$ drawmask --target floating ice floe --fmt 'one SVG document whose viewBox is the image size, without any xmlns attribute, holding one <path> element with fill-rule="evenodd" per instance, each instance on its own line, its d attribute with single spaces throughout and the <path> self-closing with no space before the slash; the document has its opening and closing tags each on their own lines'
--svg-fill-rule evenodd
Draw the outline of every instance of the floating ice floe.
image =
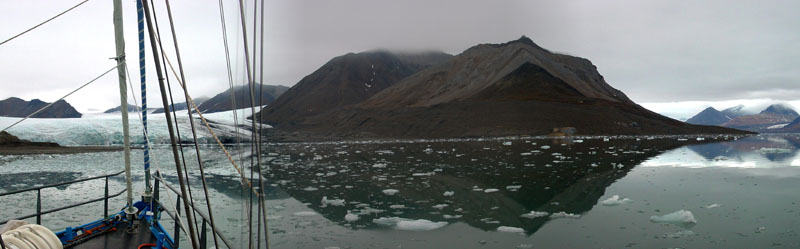
<svg viewBox="0 0 800 249">
<path fill-rule="evenodd" d="M 303 217 L 313 216 L 317 215 L 317 213 L 312 211 L 299 211 L 301 212 L 297 212 L 293 213 L 294 216 L 298 216 Z"/>
<path fill-rule="evenodd" d="M 632 202 L 632 200 L 628 198 L 622 198 L 618 195 L 613 195 L 613 196 L 607 199 L 600 202 L 601 205 L 608 206 L 616 206 L 618 205 Z"/>
<path fill-rule="evenodd" d="M 425 173 L 414 173 L 411 175 L 415 177 L 426 176 L 431 176 L 435 174 L 435 172 L 429 172 Z"/>
<path fill-rule="evenodd" d="M 524 214 L 521 215 L 521 217 L 528 218 L 534 218 L 545 217 L 549 215 L 549 213 L 547 212 L 541 211 L 543 212 L 535 211 L 531 211 L 531 212 Z"/>
<path fill-rule="evenodd" d="M 448 215 L 446 214 L 442 216 L 446 219 L 455 219 L 460 218 L 463 216 L 461 215 Z"/>
<path fill-rule="evenodd" d="M 359 216 L 355 214 L 354 214 L 347 212 L 349 213 L 345 215 L 344 219 L 348 222 L 353 222 L 359 220 Z"/>
<path fill-rule="evenodd" d="M 485 189 L 484 192 L 486 193 L 490 193 L 499 191 L 499 189 L 493 188 L 488 188 L 490 189 Z"/>
<path fill-rule="evenodd" d="M 518 233 L 524 233 L 525 231 L 524 229 L 516 227 L 505 226 L 501 226 L 497 228 L 498 233 L 499 232 L 503 232 Z"/>
<path fill-rule="evenodd" d="M 338 206 L 344 206 L 345 202 L 345 200 L 341 199 L 327 199 L 327 196 L 323 196 L 322 201 L 321 199 L 322 207 L 326 207 L 327 205 Z"/>
<path fill-rule="evenodd" d="M 562 211 L 563 212 L 554 213 L 549 216 L 551 219 L 566 218 L 577 219 L 581 217 L 581 216 L 582 215 L 569 213 Z"/>
<path fill-rule="evenodd" d="M 697 221 L 691 212 L 686 210 L 680 210 L 665 215 L 659 216 L 651 216 L 649 221 L 656 223 L 661 223 L 678 225 L 685 226 L 689 225 L 693 225 L 697 223 Z"/>
<path fill-rule="evenodd" d="M 454 191 L 445 191 L 443 194 L 443 196 L 449 196 L 447 197 L 452 196 L 454 195 Z"/>
<path fill-rule="evenodd" d="M 505 141 L 507 142 L 503 142 L 504 147 L 505 146 L 509 146 L 512 145 L 512 142 L 510 141 Z"/>
<path fill-rule="evenodd" d="M 438 229 L 447 225 L 447 222 L 433 222 L 429 220 L 420 219 L 418 220 L 403 220 L 399 221 L 396 225 L 396 229 L 400 230 L 415 231 L 428 231 Z"/>
<path fill-rule="evenodd" d="M 376 163 L 371 167 L 376 168 L 386 168 L 387 164 L 385 163 Z"/>
<path fill-rule="evenodd" d="M 399 190 L 393 189 L 384 189 L 382 192 L 387 195 L 393 195 L 399 192 Z"/>
<path fill-rule="evenodd" d="M 516 191 L 522 187 L 522 185 L 508 185 L 510 186 L 506 186 L 506 189 L 510 191 Z"/>
<path fill-rule="evenodd" d="M 443 208 L 450 206 L 447 204 L 438 204 L 431 207 L 433 207 L 433 208 L 441 210 L 441 209 L 445 209 Z"/>
<path fill-rule="evenodd" d="M 394 205 L 390 205 L 390 208 L 393 209 L 402 209 L 406 208 L 405 205 L 396 204 Z"/>
<path fill-rule="evenodd" d="M 547 145 L 544 145 L 539 148 L 541 149 L 547 149 L 551 148 L 551 147 Z"/>
<path fill-rule="evenodd" d="M 716 208 L 721 206 L 720 204 L 714 203 L 715 204 L 711 204 L 704 207 L 704 208 L 709 209 Z"/>
<path fill-rule="evenodd" d="M 314 191 L 318 190 L 318 188 L 312 187 L 310 186 L 303 189 L 305 191 Z"/>
<path fill-rule="evenodd" d="M 372 219 L 373 223 L 379 224 L 379 225 L 392 226 L 396 229 L 400 230 L 415 231 L 428 231 L 438 229 L 447 225 L 447 222 L 435 222 L 428 220 L 423 219 L 413 220 L 404 218 L 394 217 L 380 217 L 382 218 Z"/>
</svg>

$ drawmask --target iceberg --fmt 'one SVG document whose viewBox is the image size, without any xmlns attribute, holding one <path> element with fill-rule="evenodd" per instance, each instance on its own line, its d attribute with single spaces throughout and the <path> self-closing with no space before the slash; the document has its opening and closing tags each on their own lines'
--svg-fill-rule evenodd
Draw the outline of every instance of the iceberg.
<svg viewBox="0 0 800 249">
<path fill-rule="evenodd" d="M 533 218 L 546 217 L 550 214 L 547 212 L 531 211 L 531 212 L 524 214 L 521 215 L 521 217 L 528 218 Z"/>
<path fill-rule="evenodd" d="M 658 223 L 671 224 L 683 226 L 692 226 L 697 223 L 697 221 L 691 212 L 686 210 L 680 210 L 665 215 L 659 216 L 651 216 L 650 219 L 651 222 Z"/>
<path fill-rule="evenodd" d="M 447 225 L 447 222 L 433 222 L 429 220 L 421 219 L 417 220 L 400 220 L 396 225 L 396 229 L 400 230 L 415 231 L 428 231 L 438 229 Z"/>
<path fill-rule="evenodd" d="M 391 226 L 398 230 L 417 231 L 428 231 L 438 229 L 447 225 L 447 222 L 435 222 L 428 220 L 423 219 L 413 220 L 404 218 L 396 217 L 380 217 L 382 218 L 372 219 L 373 223 L 386 226 Z"/>
<path fill-rule="evenodd" d="M 345 215 L 344 219 L 348 222 L 353 222 L 359 220 L 359 216 L 355 214 L 349 213 Z"/>
<path fill-rule="evenodd" d="M 622 198 L 618 195 L 613 195 L 613 196 L 607 199 L 600 202 L 601 205 L 608 206 L 616 206 L 618 205 L 632 202 L 633 201 L 628 198 Z"/>
<path fill-rule="evenodd" d="M 497 228 L 497 231 L 500 232 L 519 233 L 524 233 L 525 231 L 524 229 L 516 227 L 505 226 L 501 226 Z"/>
<path fill-rule="evenodd" d="M 566 218 L 577 219 L 581 217 L 581 215 L 577 214 L 568 213 L 561 211 L 563 212 L 554 213 L 550 215 L 550 218 L 553 219 L 562 218 Z"/>
</svg>

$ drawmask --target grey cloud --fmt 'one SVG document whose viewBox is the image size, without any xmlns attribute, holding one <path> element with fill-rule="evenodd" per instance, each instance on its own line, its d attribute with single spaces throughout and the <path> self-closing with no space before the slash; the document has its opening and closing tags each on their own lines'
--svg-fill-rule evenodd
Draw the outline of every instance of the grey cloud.
<svg viewBox="0 0 800 249">
<path fill-rule="evenodd" d="M 796 84 L 800 83 L 800 33 L 795 30 L 800 18 L 795 12 L 800 6 L 799 1 L 732 1 L 722 0 L 700 1 L 596 1 L 592 0 L 556 1 L 410 0 L 406 1 L 344 0 L 335 1 L 279 0 L 267 2 L 265 49 L 265 83 L 292 85 L 334 56 L 380 48 L 400 50 L 423 50 L 436 49 L 451 53 L 458 53 L 477 43 L 498 43 L 527 35 L 544 48 L 591 59 L 611 85 L 625 92 L 634 100 L 644 102 L 724 100 L 738 98 L 800 99 Z M 0 48 L 0 99 L 11 96 L 36 97 L 51 101 L 113 65 L 108 59 L 114 52 L 110 1 L 90 1 L 84 6 Z M 173 9 L 192 96 L 212 95 L 228 87 L 216 1 L 173 1 Z M 4 15 L 0 15 L 0 39 L 8 37 L 74 4 L 68 1 L 19 1 L 4 8 Z M 117 90 L 114 76 L 105 78 L 68 100 L 80 109 L 104 109 L 118 104 L 118 99 L 111 93 Z M 231 47 L 235 53 L 236 83 L 243 83 L 240 27 L 236 16 L 238 1 L 226 0 L 225 4 Z M 136 55 L 135 14 L 132 1 L 123 1 L 125 5 L 126 38 L 129 60 Z M 150 65 L 151 104 L 156 106 L 155 73 Z M 159 19 L 165 22 L 164 7 L 158 5 Z M 172 41 L 164 37 L 165 46 Z"/>
</svg>

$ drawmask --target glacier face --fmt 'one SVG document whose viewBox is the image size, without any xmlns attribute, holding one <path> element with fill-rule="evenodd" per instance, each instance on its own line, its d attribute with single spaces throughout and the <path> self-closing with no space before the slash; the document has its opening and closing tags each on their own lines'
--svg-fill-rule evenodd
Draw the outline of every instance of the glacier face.
<svg viewBox="0 0 800 249">
<path fill-rule="evenodd" d="M 81 118 L 63 119 L 39 119 L 31 118 L 9 129 L 8 132 L 22 139 L 38 142 L 55 142 L 64 146 L 99 145 L 121 145 L 123 140 L 121 113 L 100 114 L 88 114 Z M 235 142 L 237 138 L 236 126 L 234 120 L 234 111 L 227 111 L 202 115 L 208 120 L 214 132 L 223 143 Z M 151 144 L 170 144 L 165 115 L 161 114 L 148 114 L 148 131 Z M 138 112 L 129 112 L 131 143 L 135 145 L 141 145 L 145 143 L 140 119 Z M 251 114 L 250 108 L 243 108 L 235 111 L 238 117 L 239 129 L 238 137 L 243 141 L 248 141 L 251 135 L 250 130 L 251 125 L 246 118 Z M 192 141 L 192 137 L 187 110 L 176 112 L 181 141 Z M 211 135 L 196 113 L 194 116 L 199 143 L 216 143 Z M 4 128 L 19 120 L 20 118 L 0 117 L 0 127 Z M 266 129 L 271 127 L 267 125 L 262 126 Z"/>
</svg>

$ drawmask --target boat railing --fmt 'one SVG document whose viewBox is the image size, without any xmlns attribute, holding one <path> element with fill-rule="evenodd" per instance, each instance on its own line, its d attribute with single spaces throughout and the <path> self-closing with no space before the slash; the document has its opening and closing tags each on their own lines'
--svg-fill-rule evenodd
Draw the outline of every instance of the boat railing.
<svg viewBox="0 0 800 249">
<path fill-rule="evenodd" d="M 41 217 L 42 215 L 60 211 L 100 201 L 104 201 L 104 217 L 108 217 L 108 200 L 118 196 L 125 192 L 127 188 L 115 194 L 109 194 L 109 189 L 108 178 L 119 175 L 125 171 L 120 171 L 114 173 L 87 178 L 64 182 L 17 190 L 4 193 L 0 193 L 0 197 L 12 195 L 32 191 L 36 191 L 36 213 L 0 221 L 0 226 L 11 220 L 21 220 L 36 217 L 36 224 L 41 224 Z M 104 197 L 89 200 L 78 203 L 55 208 L 43 211 L 42 210 L 41 189 L 50 188 L 67 185 L 87 181 L 100 179 L 101 178 L 105 178 Z"/>
<path fill-rule="evenodd" d="M 159 199 L 158 192 L 159 194 L 159 186 L 162 184 L 172 193 L 176 194 L 175 211 L 178 213 L 174 213 L 169 210 L 164 209 L 167 214 L 175 222 L 174 241 L 174 245 L 176 249 L 179 246 L 180 230 L 185 229 L 179 225 L 178 216 L 180 216 L 180 206 L 182 202 L 181 199 L 183 197 L 178 190 L 168 184 L 160 175 L 157 170 L 156 173 L 153 177 L 155 179 L 154 192 L 154 200 L 158 206 L 165 207 Z M 199 243 L 201 248 L 206 248 L 208 238 L 206 235 L 208 225 L 212 230 L 212 234 L 215 234 L 227 248 L 233 248 L 230 242 L 220 231 L 215 225 L 211 223 L 207 214 L 193 205 L 190 205 L 191 209 L 201 218 L 201 225 Z M 186 224 L 190 226 L 194 224 Z"/>
</svg>

